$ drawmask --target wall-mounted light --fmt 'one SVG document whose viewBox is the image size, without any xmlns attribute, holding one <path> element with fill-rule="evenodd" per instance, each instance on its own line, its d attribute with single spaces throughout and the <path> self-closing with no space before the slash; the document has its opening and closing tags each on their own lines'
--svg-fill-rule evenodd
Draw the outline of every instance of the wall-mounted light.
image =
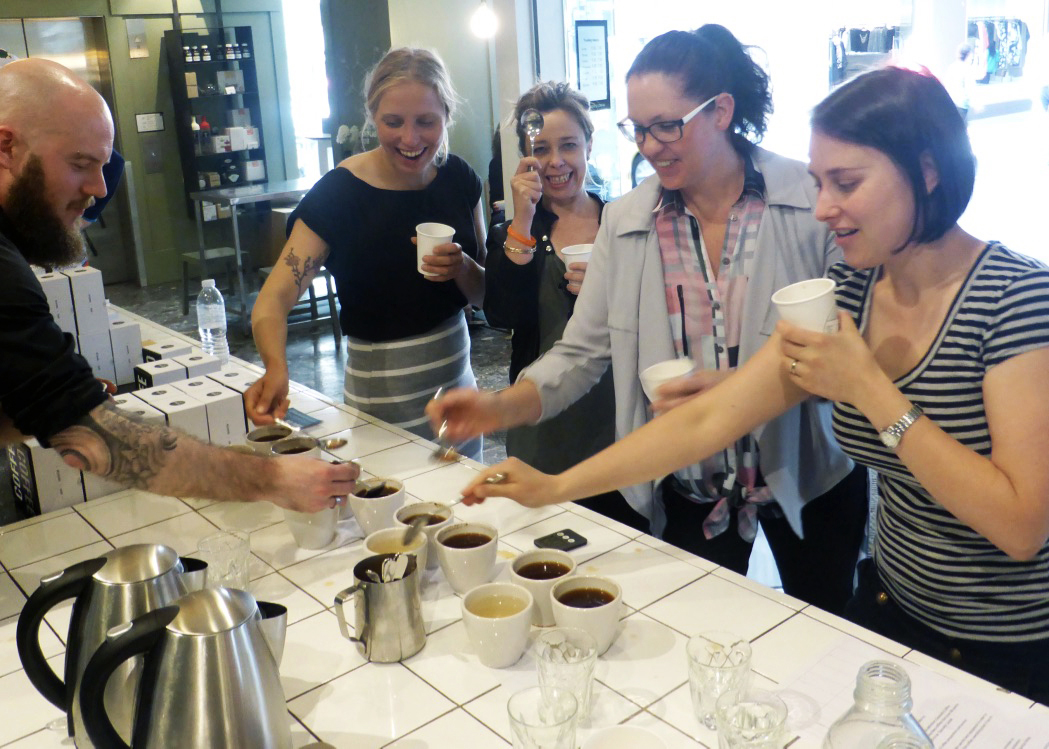
<svg viewBox="0 0 1049 749">
<path fill-rule="evenodd" d="M 473 34 L 478 37 L 484 39 L 490 38 L 494 36 L 498 27 L 498 19 L 494 12 L 489 6 L 485 0 L 482 1 L 472 15 L 470 21 L 470 28 Z"/>
</svg>

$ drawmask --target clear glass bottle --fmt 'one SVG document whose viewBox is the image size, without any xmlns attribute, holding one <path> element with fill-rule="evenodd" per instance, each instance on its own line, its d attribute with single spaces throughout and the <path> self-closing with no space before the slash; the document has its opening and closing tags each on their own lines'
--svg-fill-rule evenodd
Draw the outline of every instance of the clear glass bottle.
<svg viewBox="0 0 1049 749">
<path fill-rule="evenodd" d="M 912 736 L 920 742 L 914 746 L 932 748 L 933 744 L 911 713 L 912 703 L 909 678 L 905 670 L 895 663 L 887 661 L 871 661 L 863 665 L 857 675 L 854 697 L 855 704 L 831 726 L 824 741 L 824 749 L 878 749 L 887 737 L 902 734 Z"/>
<path fill-rule="evenodd" d="M 205 44 L 202 47 L 202 51 L 201 53 L 203 62 L 210 62 L 212 59 L 212 57 L 209 45 Z"/>
<path fill-rule="evenodd" d="M 218 357 L 225 366 L 229 361 L 229 348 L 226 335 L 227 331 L 226 312 L 223 298 L 221 293 L 217 287 L 214 279 L 204 279 L 202 283 L 202 287 L 196 302 L 196 307 L 198 330 L 201 342 L 201 347 L 205 353 Z"/>
<path fill-rule="evenodd" d="M 894 733 L 884 738 L 878 745 L 876 749 L 929 749 L 933 745 L 922 738 L 912 734 L 904 733 Z"/>
</svg>

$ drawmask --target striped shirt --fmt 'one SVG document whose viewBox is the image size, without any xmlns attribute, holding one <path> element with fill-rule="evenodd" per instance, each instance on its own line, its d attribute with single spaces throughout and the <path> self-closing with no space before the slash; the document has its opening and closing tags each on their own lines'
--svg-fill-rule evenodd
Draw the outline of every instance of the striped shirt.
<svg viewBox="0 0 1049 749">
<path fill-rule="evenodd" d="M 834 412 L 834 433 L 842 447 L 853 459 L 878 471 L 880 496 L 874 557 L 884 588 L 905 611 L 929 627 L 947 636 L 990 642 L 1015 643 L 1049 638 L 1049 543 L 1031 561 L 1015 561 L 935 501 L 894 454 L 880 442 L 877 431 L 859 411 L 848 404 L 837 403 Z M 1042 264 L 993 243 L 982 252 L 957 295 L 934 342 L 915 368 L 895 381 L 897 388 L 949 435 L 982 456 L 990 456 L 992 447 L 982 393 L 983 377 L 991 367 L 1021 353 L 1049 346 L 1049 270 Z M 838 284 L 837 304 L 853 316 L 860 331 L 866 329 L 877 268 L 857 271 L 839 263 L 829 273 Z"/>
</svg>

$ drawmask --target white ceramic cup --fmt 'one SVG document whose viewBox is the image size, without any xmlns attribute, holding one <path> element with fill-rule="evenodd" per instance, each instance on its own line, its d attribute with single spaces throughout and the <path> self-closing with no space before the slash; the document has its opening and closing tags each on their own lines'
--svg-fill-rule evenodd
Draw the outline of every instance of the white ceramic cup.
<svg viewBox="0 0 1049 749">
<path fill-rule="evenodd" d="M 655 734 L 641 727 L 625 725 L 617 725 L 600 730 L 589 737 L 582 745 L 582 749 L 666 749 L 666 743 Z"/>
<path fill-rule="evenodd" d="M 284 426 L 273 424 L 254 429 L 245 436 L 245 443 L 257 454 L 263 456 L 269 456 L 273 446 L 276 442 L 291 436 L 292 430 Z"/>
<path fill-rule="evenodd" d="M 365 547 L 373 555 L 396 553 L 409 553 L 415 555 L 417 560 L 417 568 L 421 570 L 425 569 L 428 560 L 429 542 L 425 533 L 418 533 L 406 546 L 403 542 L 405 529 L 399 526 L 379 530 L 368 535 L 365 540 Z"/>
<path fill-rule="evenodd" d="M 347 499 L 359 526 L 366 535 L 397 525 L 395 518 L 397 512 L 405 503 L 405 493 L 403 483 L 395 479 L 387 478 L 375 478 L 357 482 L 354 492 L 349 495 Z M 359 496 L 364 492 L 378 487 L 381 485 L 394 489 L 392 493 L 379 497 L 367 497 Z"/>
<path fill-rule="evenodd" d="M 839 329 L 835 296 L 835 282 L 828 278 L 816 278 L 789 285 L 775 292 L 772 297 L 772 301 L 776 306 L 780 316 L 785 320 L 808 330 L 827 333 L 835 332 Z"/>
<path fill-rule="evenodd" d="M 335 538 L 338 519 L 338 507 L 332 507 L 313 513 L 301 512 L 283 508 L 284 518 L 289 527 L 297 545 L 301 548 L 310 549 L 324 548 Z"/>
<path fill-rule="evenodd" d="M 520 554 L 511 564 L 510 575 L 512 583 L 525 588 L 532 594 L 536 604 L 534 609 L 533 624 L 539 627 L 553 627 L 554 620 L 550 598 L 550 590 L 556 582 L 574 573 L 576 568 L 575 560 L 566 552 L 554 549 L 537 549 Z M 530 565 L 543 566 L 548 573 L 552 564 L 563 565 L 568 571 L 553 577 L 537 578 L 523 575 L 518 571 Z"/>
<path fill-rule="evenodd" d="M 573 263 L 588 263 L 593 249 L 593 244 L 578 244 L 566 247 L 561 250 L 566 267 Z"/>
<path fill-rule="evenodd" d="M 657 390 L 661 385 L 691 373 L 695 368 L 695 363 L 691 358 L 683 357 L 663 361 L 648 367 L 640 373 L 640 378 L 644 392 L 650 402 L 654 402 L 658 397 Z"/>
<path fill-rule="evenodd" d="M 619 585 L 607 577 L 595 576 L 571 576 L 560 580 L 551 589 L 551 603 L 555 622 L 558 627 L 567 627 L 581 629 L 589 632 L 596 642 L 599 656 L 606 652 L 617 635 L 623 606 L 621 589 Z M 560 598 L 574 590 L 598 589 L 613 597 L 611 601 L 602 605 L 586 608 L 564 604 Z"/>
<path fill-rule="evenodd" d="M 436 532 L 436 541 L 435 548 L 441 569 L 452 588 L 459 594 L 466 594 L 472 589 L 489 581 L 493 575 L 497 554 L 498 531 L 495 527 L 482 523 L 456 523 L 445 527 Z M 458 548 L 446 545 L 451 539 L 454 544 L 454 538 L 466 534 L 485 536 L 488 540 L 482 544 L 465 548 Z M 532 618 L 529 611 L 529 624 Z"/>
<path fill-rule="evenodd" d="M 417 239 L 417 270 L 424 275 L 431 276 L 438 275 L 434 273 L 425 273 L 422 269 L 424 255 L 433 255 L 433 249 L 437 246 L 451 242 L 454 235 L 453 227 L 440 223 L 429 222 L 416 225 Z"/>
<path fill-rule="evenodd" d="M 409 525 L 412 518 L 423 513 L 445 518 L 439 522 L 423 526 L 423 530 L 428 539 L 427 569 L 436 569 L 439 563 L 436 551 L 436 535 L 438 531 L 450 525 L 453 521 L 453 513 L 447 505 L 434 502 L 419 502 L 404 505 L 396 511 L 394 518 L 396 526 L 405 527 Z"/>
<path fill-rule="evenodd" d="M 491 668 L 504 668 L 517 662 L 528 645 L 533 599 L 530 593 L 522 587 L 508 583 L 489 583 L 474 587 L 464 598 L 461 605 L 464 623 L 468 637 L 482 664 Z"/>
</svg>

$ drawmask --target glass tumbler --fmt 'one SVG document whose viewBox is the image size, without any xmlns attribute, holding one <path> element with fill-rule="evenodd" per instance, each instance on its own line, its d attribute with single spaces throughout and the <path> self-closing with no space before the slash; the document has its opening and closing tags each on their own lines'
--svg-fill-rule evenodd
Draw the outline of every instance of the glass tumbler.
<svg viewBox="0 0 1049 749">
<path fill-rule="evenodd" d="M 540 687 L 530 687 L 514 693 L 507 704 L 512 736 L 513 749 L 576 749 L 577 702 L 573 694 L 565 689 Z"/>
<path fill-rule="evenodd" d="M 758 689 L 728 690 L 718 698 L 716 705 L 716 720 L 718 735 L 719 749 L 781 749 L 783 740 L 788 709 L 783 700 L 774 693 Z"/>
<path fill-rule="evenodd" d="M 730 632 L 720 631 L 705 631 L 691 638 L 687 645 L 690 689 L 695 713 L 699 721 L 710 730 L 717 730 L 715 711 L 716 702 L 720 695 L 728 691 L 739 691 L 746 688 L 749 683 L 751 652 L 751 647 L 748 641 Z"/>
<path fill-rule="evenodd" d="M 211 588 L 226 587 L 246 590 L 249 582 L 250 540 L 247 533 L 234 530 L 227 530 L 207 536 L 198 542 L 198 556 L 208 564 L 207 573 L 207 586 Z"/>
<path fill-rule="evenodd" d="M 573 628 L 554 628 L 541 633 L 536 641 L 535 649 L 538 668 L 539 682 L 542 687 L 562 688 L 571 692 L 576 698 L 578 705 L 578 721 L 583 722 L 589 718 L 594 673 L 597 657 L 597 646 L 593 637 L 586 631 Z"/>
</svg>

